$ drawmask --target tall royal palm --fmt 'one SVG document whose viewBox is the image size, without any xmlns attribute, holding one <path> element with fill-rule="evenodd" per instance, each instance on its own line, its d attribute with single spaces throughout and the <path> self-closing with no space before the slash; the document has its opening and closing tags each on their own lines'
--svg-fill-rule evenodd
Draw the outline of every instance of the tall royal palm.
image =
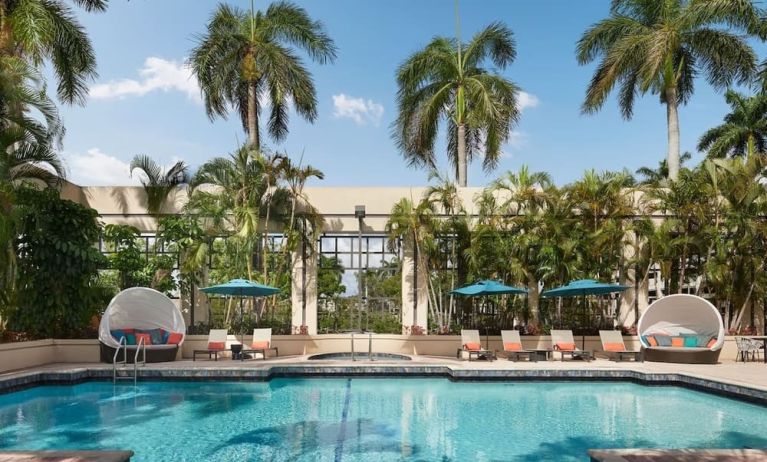
<svg viewBox="0 0 767 462">
<path fill-rule="evenodd" d="M 0 57 L 12 57 L 23 58 L 36 67 L 40 67 L 45 61 L 49 62 L 54 75 L 57 80 L 57 93 L 60 99 L 67 103 L 83 103 L 88 95 L 87 82 L 97 76 L 95 53 L 88 37 L 83 28 L 76 19 L 75 11 L 63 0 L 0 0 Z M 72 2 L 88 11 L 102 11 L 106 9 L 107 0 L 73 0 Z"/>
<path fill-rule="evenodd" d="M 708 156 L 718 158 L 730 156 L 751 156 L 756 153 L 764 153 L 767 146 L 767 95 L 759 94 L 749 97 L 732 90 L 728 90 L 725 95 L 726 100 L 732 111 L 725 116 L 724 123 L 705 132 L 701 138 L 697 147 L 699 151 L 708 151 Z"/>
<path fill-rule="evenodd" d="M 209 118 L 226 117 L 230 107 L 237 112 L 249 137 L 249 145 L 260 151 L 261 142 L 259 118 L 264 105 L 269 105 L 268 132 L 275 140 L 282 140 L 287 135 L 289 107 L 291 103 L 299 115 L 311 122 L 317 117 L 317 98 L 312 76 L 292 47 L 302 50 L 313 60 L 323 64 L 334 60 L 336 53 L 334 44 L 321 23 L 310 18 L 305 10 L 293 4 L 281 1 L 270 5 L 265 12 L 252 10 L 247 12 L 225 4 L 219 5 L 208 24 L 206 32 L 199 37 L 197 46 L 192 50 L 190 61 L 191 67 L 199 82 Z"/>
<path fill-rule="evenodd" d="M 756 72 L 756 60 L 754 52 L 741 32 L 752 32 L 759 22 L 759 13 L 750 0 L 613 0 L 609 17 L 591 26 L 583 35 L 577 45 L 577 59 L 581 65 L 600 60 L 588 87 L 583 112 L 591 113 L 600 109 L 613 89 L 618 86 L 618 103 L 624 118 L 631 119 L 635 97 L 648 93 L 657 94 L 667 110 L 668 163 L 670 179 L 676 179 L 679 169 L 679 133 L 678 106 L 686 103 L 692 97 L 695 77 L 702 76 L 716 89 L 723 89 L 734 82 L 747 83 Z"/>
<path fill-rule="evenodd" d="M 393 126 L 393 136 L 405 159 L 412 165 L 434 169 L 436 162 L 434 151 L 440 123 L 446 120 L 448 140 L 448 159 L 455 169 L 458 186 L 467 186 L 467 165 L 475 156 L 483 156 L 483 167 L 487 172 L 495 168 L 502 153 L 502 149 L 519 117 L 517 102 L 518 87 L 498 73 L 482 66 L 489 64 L 502 71 L 515 59 L 516 53 L 512 31 L 502 23 L 493 23 L 478 33 L 467 43 L 444 37 L 436 37 L 422 50 L 409 57 L 397 70 L 398 96 L 398 117 Z"/>
</svg>

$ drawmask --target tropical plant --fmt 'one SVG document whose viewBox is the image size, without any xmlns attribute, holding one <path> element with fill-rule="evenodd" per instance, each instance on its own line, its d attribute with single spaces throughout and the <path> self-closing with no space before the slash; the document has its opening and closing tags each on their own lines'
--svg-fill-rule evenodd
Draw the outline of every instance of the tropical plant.
<svg viewBox="0 0 767 462">
<path fill-rule="evenodd" d="M 100 307 L 95 303 L 100 299 L 94 287 L 99 268 L 104 266 L 104 258 L 96 246 L 101 232 L 97 211 L 69 201 L 60 199 L 57 191 L 51 188 L 41 191 L 31 188 L 22 188 L 17 191 L 18 199 L 19 226 L 16 247 L 18 263 L 18 292 L 17 303 L 7 314 L 9 329 L 25 332 L 34 338 L 65 338 L 76 335 L 82 335 L 82 330 Z"/>
<path fill-rule="evenodd" d="M 77 20 L 74 10 L 63 0 L 28 0 L 24 1 L 0 0 L 0 66 L 8 62 L 2 58 L 12 57 L 22 59 L 37 68 L 41 68 L 44 62 L 48 61 L 57 81 L 57 93 L 59 98 L 66 103 L 84 103 L 88 95 L 87 82 L 97 76 L 95 52 L 87 35 Z M 107 6 L 107 0 L 75 0 L 72 2 L 88 11 L 104 11 Z"/>
<path fill-rule="evenodd" d="M 583 111 L 590 114 L 600 109 L 613 89 L 618 86 L 618 104 L 625 120 L 632 117 L 635 97 L 649 92 L 659 96 L 667 111 L 669 179 L 675 180 L 679 175 L 680 162 L 678 106 L 688 102 L 693 93 L 695 76 L 702 76 L 716 89 L 725 89 L 733 83 L 748 83 L 757 71 L 755 54 L 742 32 L 755 32 L 760 23 L 760 11 L 748 0 L 614 0 L 610 9 L 610 16 L 590 27 L 578 41 L 576 56 L 582 66 L 598 59 L 598 64 L 587 90 Z"/>
<path fill-rule="evenodd" d="M 447 157 L 454 169 L 458 186 L 467 186 L 467 165 L 476 157 L 482 157 L 484 171 L 491 171 L 496 167 L 502 154 L 502 149 L 519 117 L 517 103 L 518 87 L 500 74 L 483 66 L 489 64 L 502 71 L 517 57 L 512 31 L 503 23 L 493 23 L 479 32 L 467 43 L 444 37 L 436 37 L 423 49 L 410 56 L 397 70 L 398 96 L 397 94 L 398 116 L 392 127 L 393 137 L 402 154 L 411 166 L 424 167 L 432 170 L 436 167 L 435 146 L 441 122 L 447 123 Z"/>
<path fill-rule="evenodd" d="M 130 163 L 131 176 L 137 169 L 140 173 L 140 178 L 146 197 L 146 207 L 149 214 L 156 218 L 161 214 L 164 206 L 172 192 L 182 185 L 188 184 L 190 180 L 189 170 L 187 165 L 183 161 L 179 161 L 169 168 L 165 169 L 150 157 L 145 155 L 136 155 Z"/>
<path fill-rule="evenodd" d="M 335 46 L 320 22 L 312 20 L 304 9 L 288 2 L 280 1 L 271 4 L 265 12 L 251 10 L 247 12 L 225 4 L 220 4 L 210 19 L 205 33 L 197 37 L 197 45 L 191 52 L 190 65 L 199 82 L 204 98 L 207 113 L 210 118 L 226 117 L 230 107 L 237 112 L 249 137 L 249 145 L 257 150 L 261 149 L 259 118 L 264 105 L 270 105 L 268 132 L 276 141 L 284 139 L 288 131 L 289 104 L 304 119 L 313 122 L 317 116 L 316 94 L 311 75 L 292 47 L 303 50 L 311 60 L 321 63 L 332 62 L 336 55 Z"/>
<path fill-rule="evenodd" d="M 724 118 L 724 123 L 708 130 L 701 137 L 697 147 L 698 151 L 707 151 L 709 157 L 719 158 L 731 156 L 751 156 L 757 153 L 764 153 L 767 146 L 767 95 L 761 94 L 746 96 L 733 90 L 728 90 L 725 95 L 725 99 L 731 110 Z"/>
<path fill-rule="evenodd" d="M 640 167 L 634 172 L 642 177 L 639 182 L 642 185 L 653 185 L 657 186 L 667 180 L 669 176 L 668 163 L 666 159 L 662 159 L 659 163 L 656 169 L 649 167 Z M 692 154 L 689 152 L 685 152 L 680 157 L 680 168 L 684 167 L 686 162 L 692 158 Z"/>
</svg>

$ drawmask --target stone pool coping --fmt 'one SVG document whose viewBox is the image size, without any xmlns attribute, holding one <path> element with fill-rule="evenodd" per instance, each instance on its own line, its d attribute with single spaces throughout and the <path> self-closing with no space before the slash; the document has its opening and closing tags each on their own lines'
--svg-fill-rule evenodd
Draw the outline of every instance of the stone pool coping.
<svg viewBox="0 0 767 462">
<path fill-rule="evenodd" d="M 274 378 L 293 377 L 422 377 L 445 378 L 458 381 L 621 381 L 655 386 L 668 385 L 692 389 L 767 406 L 767 387 L 748 385 L 730 382 L 720 377 L 708 377 L 698 373 L 638 370 L 647 368 L 642 364 L 635 368 L 597 368 L 581 363 L 569 368 L 539 365 L 528 367 L 521 365 L 511 368 L 470 367 L 476 365 L 453 361 L 422 363 L 355 364 L 342 362 L 322 364 L 315 361 L 307 362 L 298 357 L 291 362 L 253 361 L 244 363 L 225 361 L 218 364 L 214 362 L 183 362 L 151 364 L 139 368 L 139 381 L 152 380 L 225 381 L 268 381 Z M 89 381 L 111 381 L 113 372 L 111 365 L 93 363 L 78 365 L 50 365 L 0 376 L 0 394 L 43 385 L 68 385 Z"/>
</svg>

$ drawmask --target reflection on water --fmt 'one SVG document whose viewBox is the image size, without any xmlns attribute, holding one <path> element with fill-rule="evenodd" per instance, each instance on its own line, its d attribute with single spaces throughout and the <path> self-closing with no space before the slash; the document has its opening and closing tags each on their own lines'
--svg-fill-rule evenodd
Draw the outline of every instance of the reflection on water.
<svg viewBox="0 0 767 462">
<path fill-rule="evenodd" d="M 681 389 L 614 383 L 477 383 L 429 379 L 288 379 L 262 383 L 173 382 L 167 383 L 142 383 L 138 387 L 89 382 L 72 387 L 60 386 L 42 387 L 0 396 L 0 449 L 133 449 L 136 461 L 258 461 L 468 461 L 587 461 L 587 448 L 639 447 L 767 447 L 767 439 L 761 430 L 767 425 L 765 408 Z"/>
</svg>

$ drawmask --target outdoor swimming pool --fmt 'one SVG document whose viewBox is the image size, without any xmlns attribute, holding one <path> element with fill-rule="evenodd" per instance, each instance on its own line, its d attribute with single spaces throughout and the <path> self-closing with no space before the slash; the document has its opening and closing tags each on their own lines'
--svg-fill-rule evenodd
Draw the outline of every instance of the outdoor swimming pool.
<svg viewBox="0 0 767 462">
<path fill-rule="evenodd" d="M 395 461 L 587 461 L 586 449 L 617 447 L 767 447 L 767 413 L 763 407 L 673 387 L 647 387 L 630 383 L 556 382 L 491 383 L 453 382 L 443 379 L 279 379 L 266 383 L 224 382 L 144 382 L 137 387 L 92 381 L 74 386 L 44 386 L 0 396 L 0 449 L 133 449 L 136 461 L 367 461 L 372 460 Z"/>
</svg>

